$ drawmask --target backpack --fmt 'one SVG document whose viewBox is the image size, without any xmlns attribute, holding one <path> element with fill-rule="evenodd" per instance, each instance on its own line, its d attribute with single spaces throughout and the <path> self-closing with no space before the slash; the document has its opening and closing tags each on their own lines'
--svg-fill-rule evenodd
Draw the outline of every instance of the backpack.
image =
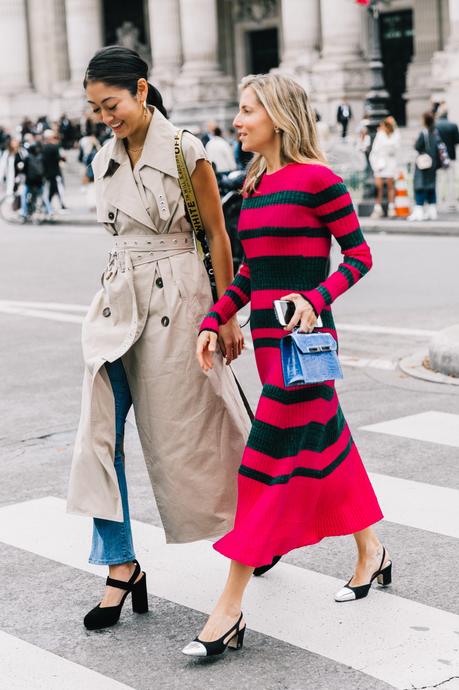
<svg viewBox="0 0 459 690">
<path fill-rule="evenodd" d="M 40 184 L 43 182 L 44 172 L 44 167 L 42 154 L 29 154 L 27 160 L 27 168 L 26 166 L 27 174 L 26 172 L 27 183 L 34 185 Z"/>
</svg>

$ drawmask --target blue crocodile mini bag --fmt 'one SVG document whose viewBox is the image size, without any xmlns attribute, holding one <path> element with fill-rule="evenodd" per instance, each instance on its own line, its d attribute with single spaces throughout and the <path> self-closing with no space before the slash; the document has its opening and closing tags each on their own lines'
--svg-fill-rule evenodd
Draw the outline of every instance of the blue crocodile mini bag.
<svg viewBox="0 0 459 690">
<path fill-rule="evenodd" d="M 337 355 L 337 342 L 330 333 L 304 333 L 295 331 L 281 339 L 280 346 L 282 367 L 285 386 L 292 386 L 315 383 L 343 378 L 342 370 Z"/>
</svg>

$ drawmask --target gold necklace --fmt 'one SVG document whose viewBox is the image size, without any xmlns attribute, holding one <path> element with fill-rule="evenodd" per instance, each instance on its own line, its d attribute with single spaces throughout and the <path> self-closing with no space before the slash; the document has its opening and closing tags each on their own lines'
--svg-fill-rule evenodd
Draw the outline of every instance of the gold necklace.
<svg viewBox="0 0 459 690">
<path fill-rule="evenodd" d="M 142 150 L 143 148 L 143 144 L 141 147 L 137 148 L 132 148 L 128 146 L 126 146 L 126 149 L 131 152 L 137 152 Z"/>
</svg>

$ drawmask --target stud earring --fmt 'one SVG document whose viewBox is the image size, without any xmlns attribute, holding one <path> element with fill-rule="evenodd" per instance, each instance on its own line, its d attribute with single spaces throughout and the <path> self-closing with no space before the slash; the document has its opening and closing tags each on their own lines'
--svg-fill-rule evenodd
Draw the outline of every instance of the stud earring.
<svg viewBox="0 0 459 690">
<path fill-rule="evenodd" d="M 275 127 L 274 130 L 276 134 L 279 134 L 281 131 L 279 128 Z"/>
<path fill-rule="evenodd" d="M 145 117 L 147 117 L 148 113 L 147 103 L 146 100 L 143 102 L 144 116 Z"/>
</svg>

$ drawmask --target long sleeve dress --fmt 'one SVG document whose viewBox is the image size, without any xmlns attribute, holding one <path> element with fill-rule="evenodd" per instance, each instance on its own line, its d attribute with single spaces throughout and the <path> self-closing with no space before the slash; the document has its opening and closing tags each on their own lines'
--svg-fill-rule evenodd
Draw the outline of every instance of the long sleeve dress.
<svg viewBox="0 0 459 690">
<path fill-rule="evenodd" d="M 215 549 L 231 559 L 253 567 L 270 563 L 274 556 L 282 555 L 295 548 L 315 543 L 328 536 L 350 534 L 366 528 L 382 518 L 381 510 L 341 409 L 333 381 L 286 388 L 283 381 L 279 341 L 287 333 L 275 320 L 272 301 L 293 292 L 301 293 L 322 317 L 324 330 L 337 338 L 330 304 L 368 272 L 372 264 L 370 250 L 363 237 L 350 197 L 342 180 L 324 165 L 292 163 L 272 174 L 264 174 L 255 193 L 244 198 L 239 224 L 239 232 L 246 258 L 233 282 L 201 323 L 201 330 L 215 331 L 251 300 L 251 326 L 257 366 L 263 388 L 238 474 L 238 505 L 233 529 L 213 545 Z M 336 271 L 325 277 L 332 234 L 340 245 L 344 259 Z"/>
</svg>

